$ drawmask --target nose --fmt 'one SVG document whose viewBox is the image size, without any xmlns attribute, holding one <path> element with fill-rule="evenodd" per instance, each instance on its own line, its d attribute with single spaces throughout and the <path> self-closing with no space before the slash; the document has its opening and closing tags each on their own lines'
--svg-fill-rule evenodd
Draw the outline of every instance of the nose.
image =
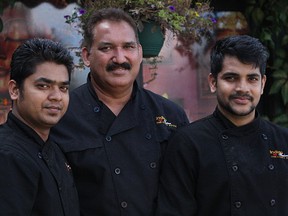
<svg viewBox="0 0 288 216">
<path fill-rule="evenodd" d="M 122 63 L 126 62 L 126 57 L 125 52 L 121 47 L 120 49 L 119 47 L 115 49 L 113 55 L 114 53 L 112 60 L 114 63 L 122 64 Z"/>
<path fill-rule="evenodd" d="M 236 86 L 237 84 L 236 89 L 236 91 L 241 92 L 248 92 L 249 88 L 248 86 L 248 82 L 244 79 L 240 79 L 237 83 Z"/>
<path fill-rule="evenodd" d="M 63 97 L 62 93 L 60 89 L 55 87 L 56 88 L 51 89 L 51 91 L 49 95 L 49 100 L 61 101 Z"/>
</svg>

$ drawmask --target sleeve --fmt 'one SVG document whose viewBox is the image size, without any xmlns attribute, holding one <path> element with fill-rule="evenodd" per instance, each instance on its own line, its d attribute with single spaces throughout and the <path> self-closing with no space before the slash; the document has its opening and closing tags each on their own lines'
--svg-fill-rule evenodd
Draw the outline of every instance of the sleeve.
<svg viewBox="0 0 288 216">
<path fill-rule="evenodd" d="M 33 164 L 29 162 L 19 155 L 17 155 L 8 150 L 0 149 L 0 171 L 1 175 L 0 180 L 0 207 L 1 215 L 9 215 L 26 216 L 31 215 L 33 205 L 37 191 L 37 180 L 36 173 L 32 171 Z"/>
<path fill-rule="evenodd" d="M 170 140 L 164 157 L 161 170 L 156 216 L 192 216 L 196 215 L 197 207 L 195 196 L 196 178 L 196 172 L 195 152 L 192 147 L 191 142 L 186 135 L 180 132 L 182 131 L 177 131 Z"/>
</svg>

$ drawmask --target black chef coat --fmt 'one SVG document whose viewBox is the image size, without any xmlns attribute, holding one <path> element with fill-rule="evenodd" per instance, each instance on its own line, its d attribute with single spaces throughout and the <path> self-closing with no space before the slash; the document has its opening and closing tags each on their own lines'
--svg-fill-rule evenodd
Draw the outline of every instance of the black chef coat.
<svg viewBox="0 0 288 216">
<path fill-rule="evenodd" d="M 10 112 L 6 123 L 0 126 L 0 215 L 7 216 L 80 216 L 78 198 L 76 189 L 69 164 L 65 160 L 64 155 L 58 146 L 54 143 L 50 141 L 44 142 L 35 131 L 20 121 Z"/>
<path fill-rule="evenodd" d="M 159 198 L 158 216 L 253 216 L 278 216 L 288 215 L 288 129 L 278 126 L 260 118 L 258 114 L 253 122 L 243 126 L 237 127 L 229 121 L 216 109 L 213 115 L 192 123 L 175 134 L 168 145 L 163 164 L 163 169 L 161 173 L 161 180 Z"/>
<path fill-rule="evenodd" d="M 85 216 L 148 216 L 152 214 L 155 204 L 158 187 L 159 164 L 161 155 L 161 150 L 170 135 L 177 127 L 189 123 L 184 110 L 174 103 L 145 89 L 139 88 L 135 81 L 132 97 L 122 110 L 117 117 L 99 100 L 93 89 L 88 75 L 87 83 L 72 91 L 68 111 L 52 133 L 55 140 L 61 144 L 73 169 L 75 180 L 79 195 L 81 214 Z"/>
</svg>

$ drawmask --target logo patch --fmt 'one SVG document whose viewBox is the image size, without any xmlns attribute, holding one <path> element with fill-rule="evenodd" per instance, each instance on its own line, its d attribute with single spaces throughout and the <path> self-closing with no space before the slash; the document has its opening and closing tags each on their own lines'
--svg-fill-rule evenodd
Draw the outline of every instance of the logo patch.
<svg viewBox="0 0 288 216">
<path fill-rule="evenodd" d="M 283 151 L 275 150 L 270 150 L 270 154 L 271 158 L 277 158 L 284 159 L 288 159 L 288 155 L 283 153 Z"/>
<path fill-rule="evenodd" d="M 160 116 L 156 117 L 156 124 L 164 124 L 169 127 L 173 127 L 177 128 L 177 126 L 172 124 L 166 120 L 167 119 L 163 116 Z"/>
</svg>

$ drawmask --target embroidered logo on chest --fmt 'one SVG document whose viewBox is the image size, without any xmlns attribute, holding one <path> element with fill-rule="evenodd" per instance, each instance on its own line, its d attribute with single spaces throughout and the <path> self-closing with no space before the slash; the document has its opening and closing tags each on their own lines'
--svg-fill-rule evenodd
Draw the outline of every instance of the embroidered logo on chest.
<svg viewBox="0 0 288 216">
<path fill-rule="evenodd" d="M 277 158 L 284 159 L 288 159 L 288 155 L 283 153 L 283 151 L 275 150 L 270 150 L 270 154 L 271 158 Z"/>
<path fill-rule="evenodd" d="M 175 127 L 176 129 L 177 126 L 172 124 L 166 120 L 167 119 L 163 116 L 160 116 L 156 117 L 156 124 L 164 124 L 169 127 Z"/>
</svg>

